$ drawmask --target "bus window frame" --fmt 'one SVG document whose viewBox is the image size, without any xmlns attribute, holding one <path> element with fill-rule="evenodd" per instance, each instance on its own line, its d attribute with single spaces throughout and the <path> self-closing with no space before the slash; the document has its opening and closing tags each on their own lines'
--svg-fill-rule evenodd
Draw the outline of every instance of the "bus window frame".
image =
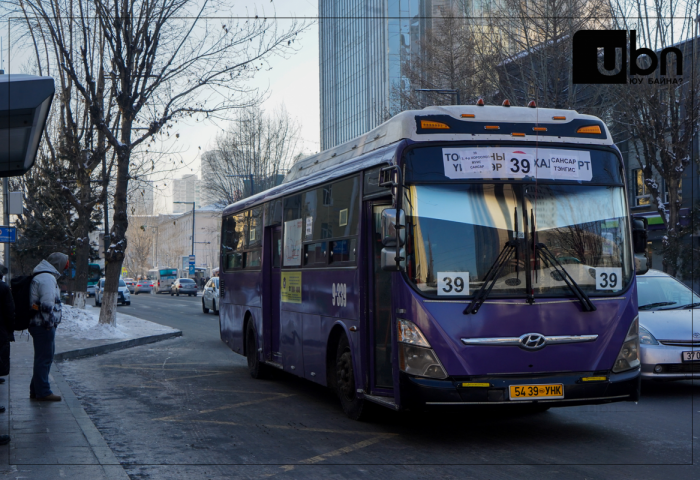
<svg viewBox="0 0 700 480">
<path fill-rule="evenodd" d="M 263 255 L 262 251 L 264 246 L 264 241 L 262 231 L 264 231 L 264 221 L 267 201 L 265 204 L 259 204 L 237 212 L 232 213 L 223 217 L 221 229 L 220 256 L 221 256 L 220 263 L 223 267 L 223 272 L 230 273 L 240 271 L 262 271 Z M 259 215 L 260 227 L 261 232 L 259 245 L 251 248 L 237 249 L 229 253 L 224 252 L 224 231 L 226 220 L 230 217 L 236 217 L 241 215 L 250 216 L 255 209 L 259 209 L 260 213 Z M 240 263 L 240 267 L 227 268 L 226 255 L 240 254 L 242 258 Z M 248 255 L 255 252 L 259 252 L 259 264 L 255 266 L 248 266 Z M 243 231 L 248 235 L 250 235 L 249 229 Z"/>
<path fill-rule="evenodd" d="M 315 185 L 309 188 L 297 191 L 281 197 L 282 203 L 284 206 L 284 200 L 297 195 L 301 196 L 308 192 L 319 189 L 323 189 L 334 184 L 354 178 L 359 182 L 360 192 L 357 197 L 357 223 L 354 235 L 324 238 L 318 239 L 305 239 L 305 235 L 302 236 L 302 261 L 300 266 L 284 265 L 284 254 L 281 255 L 281 268 L 290 270 L 299 269 L 316 269 L 357 268 L 358 247 L 360 242 L 359 235 L 362 219 L 361 209 L 363 201 L 362 192 L 364 177 L 364 169 L 342 177 L 336 178 L 331 181 Z M 346 261 L 331 261 L 331 243 L 346 240 L 352 245 L 352 241 L 355 240 L 355 246 L 354 259 Z M 323 263 L 306 264 L 306 250 L 308 245 L 318 244 L 325 243 L 326 247 L 325 258 Z M 284 243 L 285 223 L 285 218 L 283 213 L 281 228 L 282 226 L 282 240 Z M 300 217 L 304 222 L 304 217 L 303 212 L 300 212 Z M 275 199 L 270 201 L 271 203 L 279 199 Z M 284 244 L 282 248 L 284 252 Z"/>
</svg>

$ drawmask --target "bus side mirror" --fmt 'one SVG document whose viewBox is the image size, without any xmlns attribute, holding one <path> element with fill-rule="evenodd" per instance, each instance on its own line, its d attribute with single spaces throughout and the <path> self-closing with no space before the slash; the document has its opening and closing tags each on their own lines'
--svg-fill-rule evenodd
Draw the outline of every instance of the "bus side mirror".
<svg viewBox="0 0 700 480">
<path fill-rule="evenodd" d="M 631 217 L 632 230 L 633 248 L 634 253 L 637 254 L 646 253 L 647 250 L 648 234 L 647 230 L 648 226 L 648 220 L 643 217 Z"/>
<path fill-rule="evenodd" d="M 633 250 L 635 267 L 636 274 L 641 275 L 646 273 L 651 267 L 651 259 L 647 249 L 648 237 L 648 220 L 643 217 L 631 217 Z"/>
<path fill-rule="evenodd" d="M 397 220 L 397 209 L 393 208 L 387 208 L 382 211 L 381 220 L 382 244 L 387 247 L 396 247 L 396 245 L 403 246 L 405 243 L 405 215 L 403 210 L 398 209 L 398 223 Z"/>
<path fill-rule="evenodd" d="M 381 250 L 381 269 L 384 271 L 405 271 L 406 261 L 406 253 L 404 248 L 400 248 L 398 252 L 398 261 L 397 258 L 397 251 L 395 247 L 386 247 Z"/>
</svg>

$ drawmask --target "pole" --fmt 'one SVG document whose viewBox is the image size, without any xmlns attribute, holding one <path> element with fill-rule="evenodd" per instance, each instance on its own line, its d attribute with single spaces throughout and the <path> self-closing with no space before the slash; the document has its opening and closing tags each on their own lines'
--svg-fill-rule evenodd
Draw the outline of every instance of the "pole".
<svg viewBox="0 0 700 480">
<path fill-rule="evenodd" d="M 6 176 L 3 180 L 3 224 L 9 227 L 9 194 L 8 179 Z M 4 244 L 4 261 L 5 267 L 9 270 L 6 277 L 8 285 L 11 278 L 10 251 L 10 242 Z"/>
<path fill-rule="evenodd" d="M 192 212 L 193 216 L 192 223 L 192 255 L 195 255 L 195 249 L 194 251 L 195 245 L 195 202 L 192 202 Z"/>
<path fill-rule="evenodd" d="M 106 154 L 102 151 L 102 167 L 103 189 L 103 199 L 104 221 L 104 234 L 103 238 L 104 242 L 104 247 L 105 269 L 106 267 L 106 258 L 110 243 L 109 225 L 108 212 L 108 183 L 106 163 Z"/>
</svg>

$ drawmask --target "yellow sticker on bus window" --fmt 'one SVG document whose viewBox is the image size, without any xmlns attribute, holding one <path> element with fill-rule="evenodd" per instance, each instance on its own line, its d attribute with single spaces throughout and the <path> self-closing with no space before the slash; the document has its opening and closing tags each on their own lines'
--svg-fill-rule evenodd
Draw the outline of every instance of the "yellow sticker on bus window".
<svg viewBox="0 0 700 480">
<path fill-rule="evenodd" d="M 283 271 L 281 275 L 281 301 L 287 303 L 293 303 L 302 304 L 302 272 L 285 272 Z"/>
</svg>

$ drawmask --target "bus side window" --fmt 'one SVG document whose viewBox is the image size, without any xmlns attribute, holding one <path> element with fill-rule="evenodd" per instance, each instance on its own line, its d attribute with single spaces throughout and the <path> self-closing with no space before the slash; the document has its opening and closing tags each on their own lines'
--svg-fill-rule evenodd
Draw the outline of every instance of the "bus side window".
<svg viewBox="0 0 700 480">
<path fill-rule="evenodd" d="M 228 271 L 242 268 L 242 254 L 236 250 L 238 249 L 240 238 L 240 233 L 237 229 L 236 216 L 231 215 L 225 218 L 222 223 L 221 250 L 224 270 Z M 239 231 L 242 227 L 238 226 Z"/>
</svg>

